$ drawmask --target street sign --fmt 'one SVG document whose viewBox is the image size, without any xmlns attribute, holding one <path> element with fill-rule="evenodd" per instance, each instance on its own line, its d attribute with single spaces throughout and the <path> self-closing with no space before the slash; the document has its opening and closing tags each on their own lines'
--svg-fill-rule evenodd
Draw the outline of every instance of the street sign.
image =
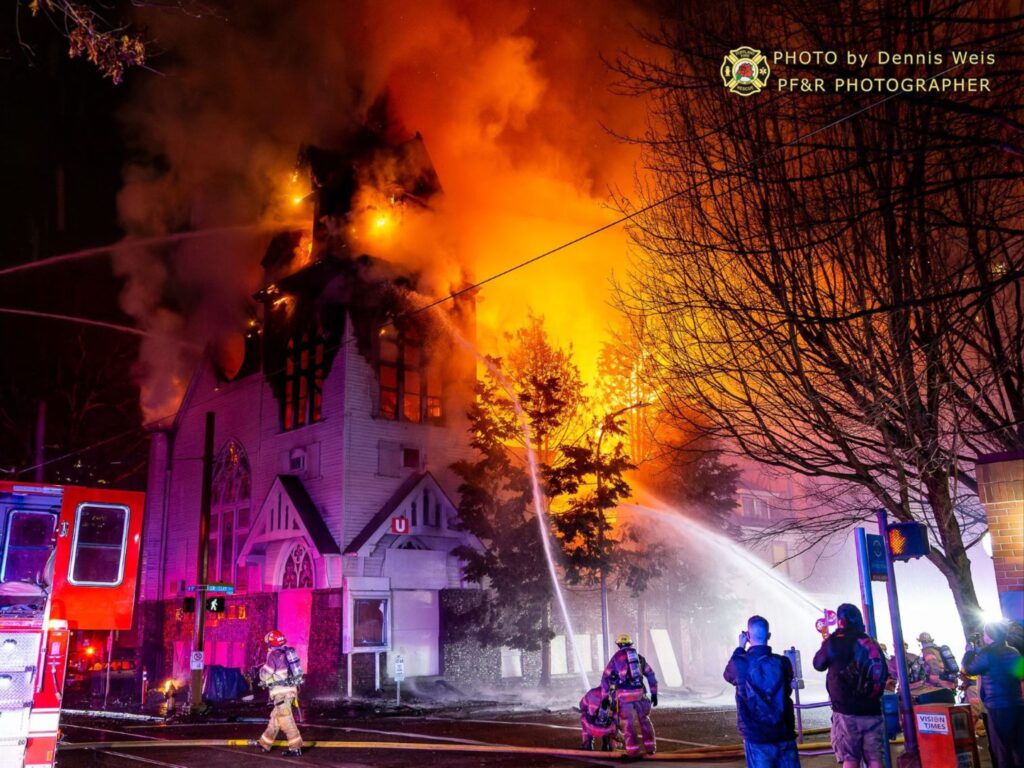
<svg viewBox="0 0 1024 768">
<path fill-rule="evenodd" d="M 401 705 L 401 682 L 405 679 L 404 656 L 398 655 L 395 659 L 395 665 L 393 678 L 396 682 L 396 705 Z"/>
<path fill-rule="evenodd" d="M 213 593 L 234 594 L 234 586 L 229 584 L 215 583 L 214 584 L 204 585 L 190 585 L 186 587 L 186 591 L 191 592 L 204 592 Z"/>
<path fill-rule="evenodd" d="M 401 535 L 409 533 L 409 519 L 402 515 L 391 518 L 391 532 L 394 534 L 399 534 Z"/>
<path fill-rule="evenodd" d="M 190 658 L 190 669 L 195 671 L 204 669 L 204 651 L 192 651 Z"/>
<path fill-rule="evenodd" d="M 225 605 L 226 601 L 224 597 L 218 596 L 214 596 L 205 598 L 205 607 L 207 612 L 214 613 L 223 613 L 225 610 Z"/>
<path fill-rule="evenodd" d="M 803 689 L 805 685 L 802 673 L 802 668 L 800 651 L 794 647 L 784 651 L 786 658 L 790 660 L 794 675 L 792 686 L 795 689 Z"/>
<path fill-rule="evenodd" d="M 887 577 L 887 572 L 885 558 L 884 542 L 880 535 L 870 534 L 866 535 L 867 544 L 866 551 L 871 581 L 885 581 Z"/>
</svg>

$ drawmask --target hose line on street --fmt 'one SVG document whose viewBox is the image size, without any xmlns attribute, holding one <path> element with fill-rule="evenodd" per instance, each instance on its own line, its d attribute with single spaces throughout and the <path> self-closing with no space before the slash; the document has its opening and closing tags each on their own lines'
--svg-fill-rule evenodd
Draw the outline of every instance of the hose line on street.
<svg viewBox="0 0 1024 768">
<path fill-rule="evenodd" d="M 348 741 L 310 740 L 305 743 L 305 748 L 335 749 L 394 750 L 539 755 L 555 757 L 578 758 L 583 755 L 595 756 L 596 753 L 575 749 L 487 744 L 444 744 L 424 742 Z M 136 749 L 206 747 L 252 747 L 249 739 L 172 739 L 174 740 L 63 742 L 59 744 L 59 751 L 109 749 Z M 668 752 L 661 752 L 646 759 L 665 760 L 733 759 L 743 756 L 743 744 L 729 744 Z M 830 742 L 806 742 L 799 745 L 800 751 L 809 753 L 831 750 Z M 276 746 L 286 747 L 283 741 Z M 608 753 L 609 758 L 618 753 Z"/>
</svg>

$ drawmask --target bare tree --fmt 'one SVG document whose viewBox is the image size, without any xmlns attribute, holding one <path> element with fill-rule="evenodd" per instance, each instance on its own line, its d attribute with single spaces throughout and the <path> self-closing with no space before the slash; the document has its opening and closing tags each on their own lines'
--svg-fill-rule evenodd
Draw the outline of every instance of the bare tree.
<svg viewBox="0 0 1024 768">
<path fill-rule="evenodd" d="M 654 98 L 651 128 L 643 140 L 651 181 L 639 190 L 633 236 L 641 248 L 631 286 L 620 291 L 621 303 L 648 335 L 657 380 L 675 417 L 724 440 L 756 461 L 863 492 L 811 523 L 818 539 L 836 533 L 880 505 L 900 520 L 923 519 L 935 535 L 931 560 L 947 579 L 966 631 L 982 620 L 967 557 L 972 517 L 957 502 L 956 494 L 973 487 L 973 452 L 1023 446 L 1021 280 L 1024 275 L 1022 161 L 1006 147 L 1020 147 L 1020 95 L 1014 88 L 975 93 L 811 94 L 768 92 L 747 100 L 730 95 L 715 79 L 723 55 L 736 46 L 734 19 L 747 21 L 745 37 L 766 50 L 911 51 L 944 52 L 944 60 L 916 67 L 914 77 L 938 77 L 949 70 L 952 50 L 984 50 L 996 56 L 988 77 L 1017 69 L 1024 27 L 1003 2 L 839 1 L 825 6 L 805 0 L 751 4 L 736 0 L 708 14 L 682 3 L 673 19 L 650 37 L 665 52 L 662 61 L 621 61 L 629 86 Z M 890 67 L 867 72 L 840 65 L 805 72 L 820 77 L 904 76 Z"/>
</svg>

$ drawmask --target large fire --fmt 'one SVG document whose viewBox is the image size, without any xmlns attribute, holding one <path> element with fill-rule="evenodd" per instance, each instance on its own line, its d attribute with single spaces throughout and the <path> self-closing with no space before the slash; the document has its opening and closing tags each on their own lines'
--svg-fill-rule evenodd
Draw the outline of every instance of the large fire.
<svg viewBox="0 0 1024 768">
<path fill-rule="evenodd" d="M 126 229 L 137 235 L 168 227 L 174 200 L 191 207 L 193 227 L 236 223 L 256 214 L 263 224 L 310 225 L 306 178 L 293 172 L 296 148 L 308 141 L 326 146 L 366 119 L 369 103 L 388 93 L 390 130 L 403 137 L 419 131 L 444 191 L 439 203 L 428 208 L 398 202 L 392 190 L 370 184 L 359 193 L 349 235 L 367 253 L 404 263 L 421 274 L 420 290 L 440 298 L 470 280 L 485 278 L 606 224 L 616 216 L 612 194 L 632 190 L 636 148 L 611 135 L 641 133 L 644 105 L 635 97 L 615 96 L 609 88 L 616 76 L 601 59 L 643 45 L 634 30 L 647 23 L 638 10 L 623 4 L 498 2 L 333 2 L 306 0 L 282 6 L 268 1 L 238 6 L 238 14 L 264 19 L 265 25 L 222 24 L 139 11 L 182 62 L 179 68 L 144 85 L 128 120 L 174 171 L 156 178 L 150 170 L 128 168 L 121 206 Z M 485 352 L 499 348 L 503 330 L 524 326 L 529 311 L 542 315 L 557 343 L 572 346 L 585 378 L 594 377 L 599 351 L 614 321 L 609 285 L 614 270 L 626 271 L 627 235 L 618 227 L 492 282 L 478 296 L 478 339 Z M 258 289 L 260 249 L 247 240 L 249 267 L 203 275 L 211 298 L 222 303 L 225 289 Z M 162 279 L 142 259 L 121 266 L 131 284 L 161 279 L 195 288 L 196 276 L 183 271 L 176 257 Z M 143 351 L 151 376 L 185 379 L 188 365 L 156 347 Z M 180 390 L 144 403 L 150 417 L 173 411 Z M 130 309 L 139 318 L 159 311 L 157 290 L 152 301 Z M 223 329 L 207 328 L 213 341 Z M 181 326 L 195 334 L 193 322 Z"/>
</svg>

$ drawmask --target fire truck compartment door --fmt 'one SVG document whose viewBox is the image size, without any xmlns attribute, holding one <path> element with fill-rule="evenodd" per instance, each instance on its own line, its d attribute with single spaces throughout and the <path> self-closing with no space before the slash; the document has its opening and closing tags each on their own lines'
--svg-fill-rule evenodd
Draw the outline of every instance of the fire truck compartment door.
<svg viewBox="0 0 1024 768">
<path fill-rule="evenodd" d="M 110 629 L 125 630 L 131 628 L 138 573 L 144 503 L 144 493 L 67 487 L 65 491 L 58 520 L 51 609 L 51 618 L 66 619 L 71 630 Z"/>
</svg>

